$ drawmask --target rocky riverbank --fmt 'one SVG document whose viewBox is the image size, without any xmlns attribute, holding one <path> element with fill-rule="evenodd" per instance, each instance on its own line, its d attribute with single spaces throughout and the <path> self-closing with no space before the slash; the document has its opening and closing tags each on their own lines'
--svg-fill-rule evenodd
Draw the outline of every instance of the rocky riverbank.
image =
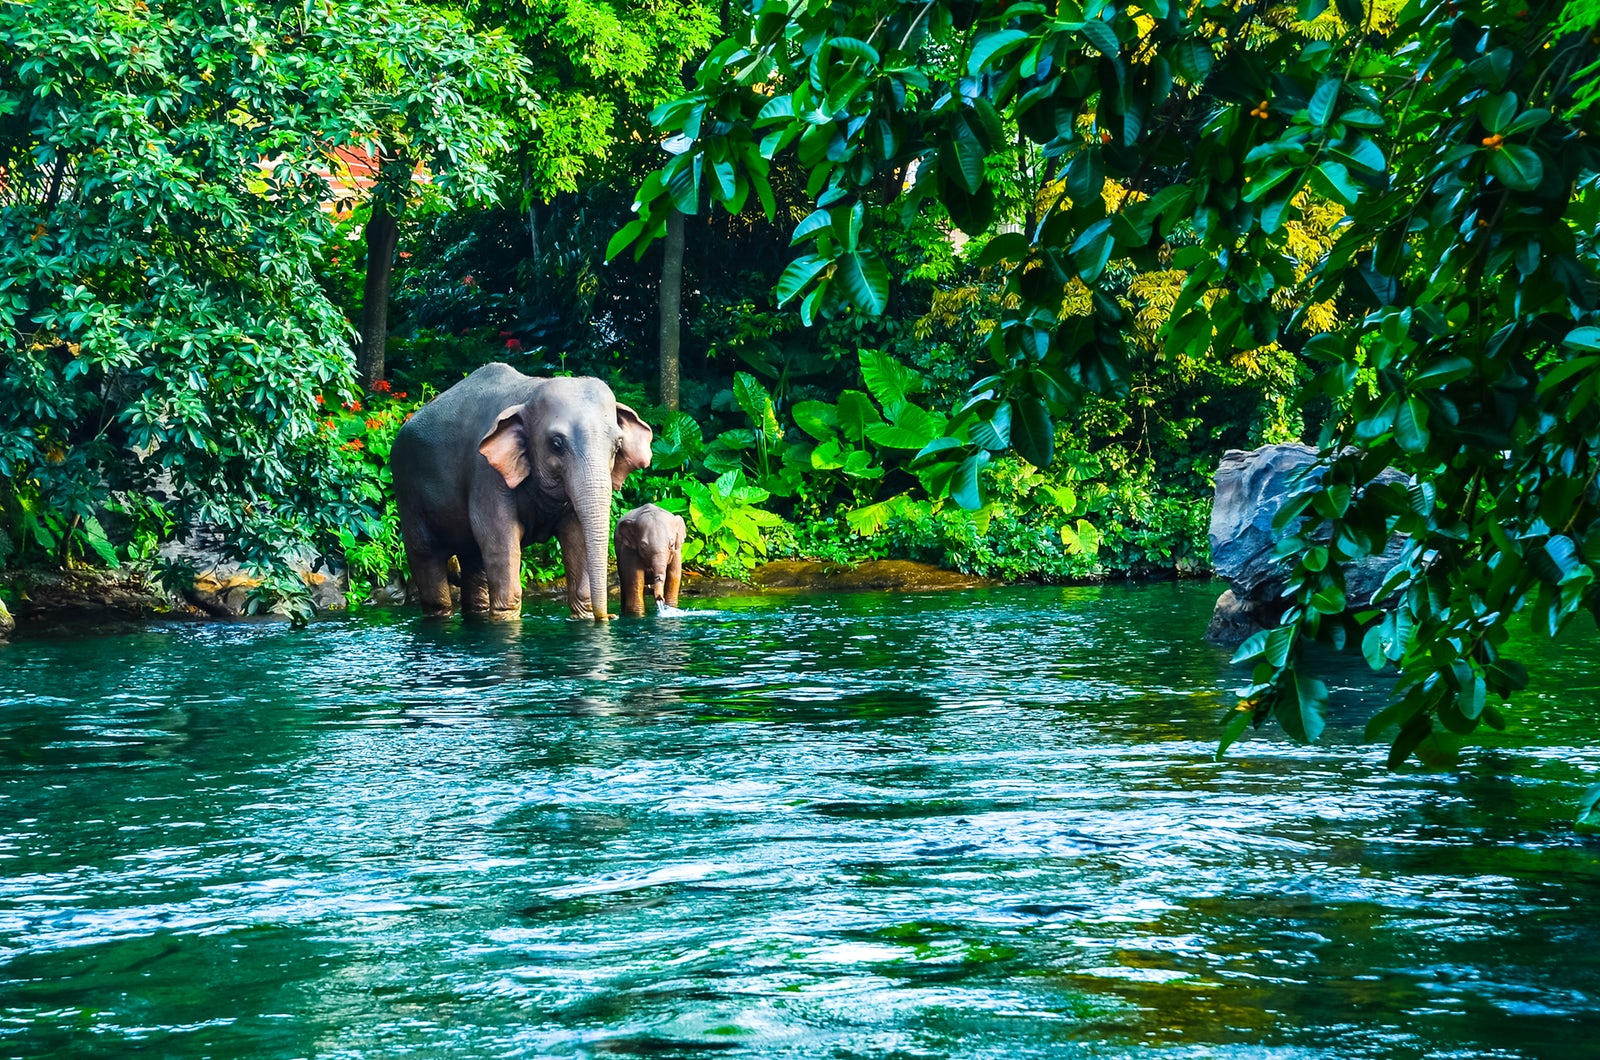
<svg viewBox="0 0 1600 1060">
<path fill-rule="evenodd" d="M 247 617 L 249 594 L 260 583 L 235 566 L 212 565 L 198 574 L 192 587 L 175 595 L 160 588 L 148 571 L 130 568 L 111 570 L 30 570 L 0 575 L 0 642 L 19 629 L 33 633 L 91 629 L 113 629 L 157 619 L 180 621 L 241 619 Z M 849 591 L 918 592 L 963 589 L 997 585 L 994 581 L 904 560 L 871 561 L 856 565 L 803 560 L 780 560 L 757 568 L 747 581 L 686 573 L 683 591 L 686 596 L 703 597 L 762 592 Z M 302 570 L 319 612 L 347 609 L 347 580 L 335 571 Z M 391 606 L 404 604 L 403 588 L 393 584 L 381 589 L 362 606 Z M 561 596 L 566 591 L 560 582 L 528 590 L 530 596 Z"/>
</svg>

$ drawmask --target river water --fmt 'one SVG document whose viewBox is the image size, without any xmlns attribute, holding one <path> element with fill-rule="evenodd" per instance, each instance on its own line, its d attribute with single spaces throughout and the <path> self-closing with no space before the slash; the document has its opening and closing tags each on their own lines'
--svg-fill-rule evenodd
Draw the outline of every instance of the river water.
<svg viewBox="0 0 1600 1060">
<path fill-rule="evenodd" d="M 1359 664 L 1332 673 L 1340 697 L 1323 744 L 1304 749 L 1267 730 L 1213 761 L 1219 715 L 1242 676 L 1200 638 L 1216 586 L 1194 584 L 714 600 L 677 619 L 572 624 L 558 604 L 532 604 L 521 628 L 424 624 L 408 611 L 329 619 L 298 633 L 280 625 L 163 625 L 120 636 L 28 640 L 0 650 L 0 1056 L 329 1057 L 1567 1057 L 1600 1056 L 1600 844 L 1571 832 L 1572 804 L 1600 767 L 1593 731 L 1600 691 L 1592 640 L 1524 655 L 1538 673 L 1513 731 L 1448 773 L 1389 772 L 1359 727 L 1382 688 Z"/>
</svg>

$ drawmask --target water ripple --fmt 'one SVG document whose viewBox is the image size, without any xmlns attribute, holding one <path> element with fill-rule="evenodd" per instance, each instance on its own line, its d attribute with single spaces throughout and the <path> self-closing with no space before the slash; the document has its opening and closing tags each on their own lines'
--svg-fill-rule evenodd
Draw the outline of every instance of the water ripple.
<svg viewBox="0 0 1600 1060">
<path fill-rule="evenodd" d="M 1321 746 L 1300 749 L 1269 730 L 1215 763 L 1216 720 L 1241 676 L 1200 640 L 1214 587 L 992 590 L 951 596 L 727 599 L 664 621 L 572 624 L 552 605 L 534 605 L 522 627 L 421 623 L 404 612 L 321 621 L 302 633 L 271 625 L 169 627 L 92 641 L 24 641 L 0 656 L 0 1045 L 6 1055 L 492 1056 L 1027 1057 L 1533 1057 L 1581 1055 L 1600 1020 L 1600 852 L 1566 826 L 1576 786 L 1600 767 L 1588 724 L 1600 690 L 1580 653 L 1547 650 L 1514 730 L 1449 774 L 1391 773 L 1359 736 L 1363 710 L 1383 692 L 1361 665 L 1335 664 L 1330 731 Z"/>
</svg>

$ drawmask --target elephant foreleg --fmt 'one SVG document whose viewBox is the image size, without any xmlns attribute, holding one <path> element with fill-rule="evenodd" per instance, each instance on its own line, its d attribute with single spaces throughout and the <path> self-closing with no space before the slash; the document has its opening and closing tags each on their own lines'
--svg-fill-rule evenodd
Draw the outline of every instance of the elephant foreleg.
<svg viewBox="0 0 1600 1060">
<path fill-rule="evenodd" d="M 666 576 L 663 599 L 668 606 L 677 607 L 681 583 L 682 562 L 680 553 L 675 550 L 669 562 Z"/>
<path fill-rule="evenodd" d="M 522 600 L 521 565 L 521 531 L 514 527 L 490 547 L 482 550 L 482 577 L 487 583 L 488 616 L 493 619 L 507 619 L 520 617 Z"/>
<path fill-rule="evenodd" d="M 638 557 L 630 551 L 619 549 L 617 557 L 618 572 L 621 592 L 621 610 L 624 615 L 637 616 L 644 616 L 644 571 Z"/>
<path fill-rule="evenodd" d="M 561 550 L 569 607 L 572 617 L 582 619 L 594 618 L 586 557 L 587 553 L 581 527 L 575 517 L 564 520 L 556 527 L 556 536 Z M 605 585 L 599 588 L 603 608 Z"/>
</svg>

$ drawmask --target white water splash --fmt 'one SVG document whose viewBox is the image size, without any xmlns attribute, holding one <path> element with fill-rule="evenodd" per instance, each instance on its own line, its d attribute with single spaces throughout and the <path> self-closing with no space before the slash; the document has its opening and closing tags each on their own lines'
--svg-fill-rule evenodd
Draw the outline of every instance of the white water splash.
<svg viewBox="0 0 1600 1060">
<path fill-rule="evenodd" d="M 666 604 L 658 601 L 656 609 L 656 616 L 662 618 L 674 618 L 701 617 L 715 615 L 720 612 L 710 610 L 692 611 Z"/>
</svg>

